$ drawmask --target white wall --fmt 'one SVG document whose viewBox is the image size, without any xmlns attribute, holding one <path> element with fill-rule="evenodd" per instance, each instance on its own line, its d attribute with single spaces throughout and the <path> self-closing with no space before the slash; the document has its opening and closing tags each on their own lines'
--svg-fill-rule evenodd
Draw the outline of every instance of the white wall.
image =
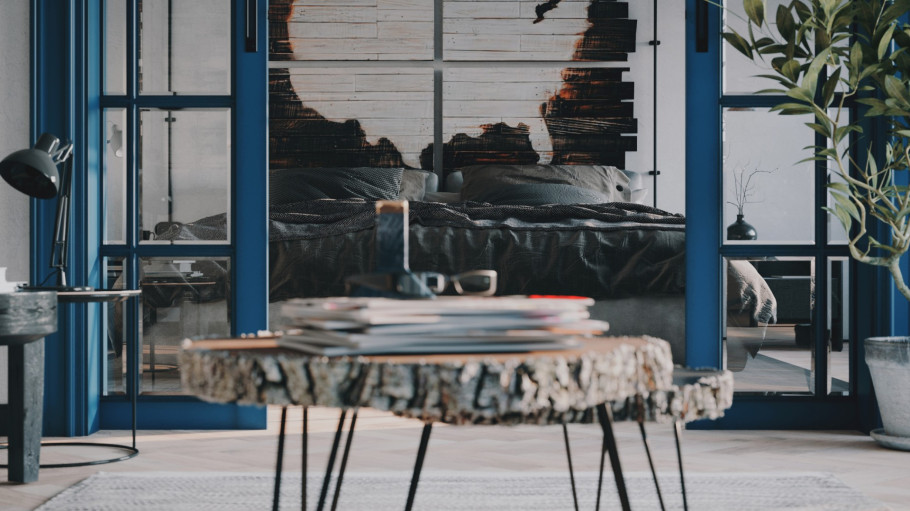
<svg viewBox="0 0 910 511">
<path fill-rule="evenodd" d="M 0 6 L 0 82 L 0 159 L 11 152 L 27 147 L 29 140 L 29 0 L 4 0 Z M 0 186 L 0 241 L 0 266 L 8 267 L 7 278 L 14 281 L 24 281 L 28 279 L 29 258 L 28 247 L 28 198 L 2 182 Z M 7 403 L 7 357 L 5 348 L 0 348 L 0 403 Z"/>
</svg>

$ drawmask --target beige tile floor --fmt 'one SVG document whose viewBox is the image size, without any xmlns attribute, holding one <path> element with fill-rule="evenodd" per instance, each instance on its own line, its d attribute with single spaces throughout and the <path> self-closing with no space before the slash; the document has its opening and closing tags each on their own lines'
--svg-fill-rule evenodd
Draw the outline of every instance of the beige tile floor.
<svg viewBox="0 0 910 511">
<path fill-rule="evenodd" d="M 890 504 L 894 510 L 910 510 L 910 454 L 879 448 L 869 437 L 852 431 L 685 431 L 683 447 L 687 472 L 814 471 L 830 472 L 854 488 Z M 61 490 L 98 471 L 273 471 L 280 408 L 269 409 L 269 429 L 252 431 L 141 431 L 138 442 L 140 456 L 128 461 L 92 467 L 41 470 L 39 481 L 29 484 L 6 484 L 6 469 L 0 470 L 0 511 L 31 510 Z M 566 463 L 560 427 L 464 427 L 436 426 L 433 431 L 424 470 L 465 470 L 542 471 L 565 470 Z M 360 411 L 348 471 L 410 471 L 419 440 L 421 423 L 372 410 Z M 336 410 L 316 408 L 310 410 L 310 466 L 322 470 L 337 420 Z M 596 425 L 569 425 L 575 470 L 596 471 L 601 435 Z M 623 465 L 627 471 L 644 471 L 648 469 L 635 424 L 622 423 L 615 426 Z M 676 471 L 673 435 L 669 425 L 650 424 L 648 432 L 660 471 Z M 285 469 L 299 471 L 301 415 L 300 409 L 289 410 L 289 433 Z M 42 451 L 43 462 L 65 462 L 91 456 L 100 458 L 114 454 L 102 448 L 57 448 Z M 86 440 L 129 443 L 128 431 L 101 431 Z"/>
</svg>

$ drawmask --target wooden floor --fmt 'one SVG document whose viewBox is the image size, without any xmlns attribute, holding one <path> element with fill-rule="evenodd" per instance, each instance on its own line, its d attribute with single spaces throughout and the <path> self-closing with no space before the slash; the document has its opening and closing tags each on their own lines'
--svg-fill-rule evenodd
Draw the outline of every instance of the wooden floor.
<svg viewBox="0 0 910 511">
<path fill-rule="evenodd" d="M 910 454 L 879 448 L 869 437 L 853 432 L 799 431 L 686 431 L 682 441 L 687 472 L 830 472 L 855 489 L 890 504 L 894 510 L 910 510 Z M 31 510 L 55 494 L 95 472 L 136 471 L 273 471 L 280 408 L 269 409 L 269 430 L 245 431 L 141 431 L 138 442 L 140 456 L 128 461 L 92 467 L 41 470 L 39 482 L 28 484 L 0 483 L 0 510 Z M 560 427 L 463 427 L 434 426 L 424 470 L 464 470 L 543 471 L 564 470 L 567 466 Z M 360 411 L 348 471 L 410 471 L 420 436 L 421 423 L 370 410 Z M 310 412 L 310 468 L 323 469 L 337 420 L 336 410 L 313 408 Z M 597 469 L 601 436 L 598 426 L 573 424 L 569 427 L 576 470 L 592 471 Z M 620 423 L 616 427 L 624 470 L 644 472 L 648 468 L 635 424 Z M 648 434 L 660 471 L 676 471 L 676 457 L 671 426 L 649 423 Z M 103 448 L 46 448 L 42 452 L 42 462 L 65 462 L 79 459 L 108 457 L 116 454 Z M 301 411 L 290 410 L 289 436 L 284 470 L 299 471 Z M 128 431 L 102 431 L 85 440 L 102 442 L 129 443 Z M 0 479 L 6 481 L 6 469 L 0 469 Z"/>
</svg>

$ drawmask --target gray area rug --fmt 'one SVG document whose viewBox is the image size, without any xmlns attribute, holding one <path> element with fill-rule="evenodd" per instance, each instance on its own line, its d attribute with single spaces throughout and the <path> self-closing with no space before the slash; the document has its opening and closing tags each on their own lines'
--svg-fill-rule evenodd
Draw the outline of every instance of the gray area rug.
<svg viewBox="0 0 910 511">
<path fill-rule="evenodd" d="M 188 511 L 207 510 L 270 510 L 274 479 L 268 473 L 213 473 L 185 472 L 107 473 L 101 472 L 86 479 L 59 494 L 37 510 L 41 511 L 134 510 Z M 720 474 L 690 473 L 685 479 L 690 508 L 694 511 L 845 510 L 887 510 L 887 506 L 852 489 L 831 475 L 822 473 L 728 473 Z M 510 472 L 448 472 L 426 471 L 421 478 L 414 508 L 421 510 L 571 510 L 573 506 L 568 473 Z M 403 509 L 407 498 L 410 473 L 346 473 L 338 506 L 339 510 L 372 511 Z M 633 510 L 660 510 L 650 473 L 631 473 L 626 478 Z M 575 474 L 581 509 L 594 509 L 597 484 L 597 472 L 583 472 Z M 300 473 L 287 473 L 283 479 L 281 509 L 300 509 Z M 660 480 L 667 509 L 683 509 L 678 475 L 660 474 Z M 604 473 L 602 509 L 618 509 L 619 504 L 611 472 Z M 315 509 L 322 478 L 311 475 L 308 479 L 308 509 Z M 330 490 L 326 510 L 332 504 Z"/>
</svg>

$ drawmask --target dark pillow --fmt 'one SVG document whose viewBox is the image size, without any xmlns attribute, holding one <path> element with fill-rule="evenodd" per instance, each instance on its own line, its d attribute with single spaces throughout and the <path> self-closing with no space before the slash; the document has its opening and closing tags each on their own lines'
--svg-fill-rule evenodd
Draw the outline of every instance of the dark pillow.
<svg viewBox="0 0 910 511">
<path fill-rule="evenodd" d="M 570 185 L 554 183 L 544 183 L 542 184 L 528 184 L 508 185 L 490 189 L 473 200 L 480 202 L 487 202 L 497 205 L 518 205 L 537 206 L 549 204 L 598 204 L 611 202 L 609 197 L 596 191 Z"/>
<path fill-rule="evenodd" d="M 568 185 L 596 192 L 606 197 L 605 202 L 629 202 L 629 177 L 615 167 L 600 165 L 514 165 L 490 164 L 472 166 L 460 169 L 464 177 L 461 193 L 464 200 L 481 201 L 481 197 L 493 190 L 511 185 L 540 184 L 555 184 Z"/>
<path fill-rule="evenodd" d="M 325 199 L 344 199 L 359 198 L 367 200 L 393 200 L 398 198 L 402 176 L 402 168 L 344 167 L 336 168 L 303 168 L 281 169 L 270 172 L 269 179 L 269 200 L 271 205 L 279 205 L 308 200 Z"/>
</svg>

